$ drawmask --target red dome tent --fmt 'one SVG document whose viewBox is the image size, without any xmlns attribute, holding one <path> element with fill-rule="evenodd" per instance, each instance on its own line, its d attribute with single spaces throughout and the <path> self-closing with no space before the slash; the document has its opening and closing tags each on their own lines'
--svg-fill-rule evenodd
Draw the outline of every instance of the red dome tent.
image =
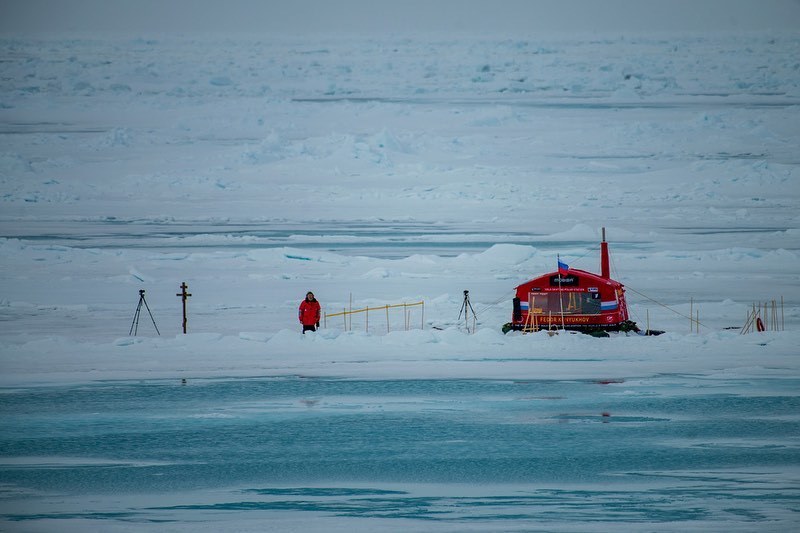
<svg viewBox="0 0 800 533">
<path fill-rule="evenodd" d="M 514 330 L 535 331 L 539 329 L 562 329 L 587 331 L 620 331 L 639 330 L 634 323 L 629 321 L 624 288 L 623 284 L 610 278 L 608 246 L 605 240 L 605 228 L 601 244 L 601 274 L 597 274 L 577 269 L 572 269 L 559 260 L 558 270 L 539 276 L 516 287 L 516 293 L 513 303 L 512 322 L 507 324 L 504 330 Z"/>
</svg>

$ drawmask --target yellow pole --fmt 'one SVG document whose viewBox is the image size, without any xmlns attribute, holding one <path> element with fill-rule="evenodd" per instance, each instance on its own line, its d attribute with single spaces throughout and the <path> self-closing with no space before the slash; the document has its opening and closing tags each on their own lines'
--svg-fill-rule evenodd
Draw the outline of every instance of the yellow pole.
<svg viewBox="0 0 800 533">
<path fill-rule="evenodd" d="M 770 304 L 769 311 L 770 313 L 768 322 L 767 326 L 767 330 L 774 329 L 774 319 L 775 315 L 773 306 L 774 300 Z"/>
<path fill-rule="evenodd" d="M 777 317 L 777 303 L 775 299 L 773 299 L 772 302 L 772 314 L 773 330 L 776 331 L 778 330 Z"/>
<path fill-rule="evenodd" d="M 769 332 L 771 325 L 771 320 L 770 313 L 769 302 L 765 302 L 765 330 Z"/>
</svg>

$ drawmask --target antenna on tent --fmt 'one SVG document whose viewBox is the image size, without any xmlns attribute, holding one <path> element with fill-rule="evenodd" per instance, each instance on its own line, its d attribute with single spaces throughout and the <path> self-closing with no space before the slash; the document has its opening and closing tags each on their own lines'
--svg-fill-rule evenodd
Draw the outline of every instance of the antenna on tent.
<svg viewBox="0 0 800 533">
<path fill-rule="evenodd" d="M 559 295 L 560 312 L 562 325 L 562 330 L 565 330 L 565 323 L 563 305 L 563 301 L 562 286 L 561 284 L 562 280 L 561 265 L 560 256 L 561 255 L 557 254 L 557 260 L 558 270 L 557 274 Z"/>
</svg>

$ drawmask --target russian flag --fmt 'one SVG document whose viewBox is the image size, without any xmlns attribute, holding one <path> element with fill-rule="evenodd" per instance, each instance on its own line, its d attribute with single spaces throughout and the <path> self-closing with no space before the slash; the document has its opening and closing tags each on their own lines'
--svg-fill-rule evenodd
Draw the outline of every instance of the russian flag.
<svg viewBox="0 0 800 533">
<path fill-rule="evenodd" d="M 558 266 L 558 270 L 559 274 L 563 275 L 567 275 L 569 270 L 569 266 L 558 258 L 557 262 Z"/>
<path fill-rule="evenodd" d="M 601 301 L 601 311 L 607 311 L 616 310 L 618 307 L 618 302 L 616 301 Z"/>
</svg>

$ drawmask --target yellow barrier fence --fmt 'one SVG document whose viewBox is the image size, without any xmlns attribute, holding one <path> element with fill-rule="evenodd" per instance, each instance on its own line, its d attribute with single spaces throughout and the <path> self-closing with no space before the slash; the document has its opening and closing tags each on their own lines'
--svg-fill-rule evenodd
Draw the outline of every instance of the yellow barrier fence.
<svg viewBox="0 0 800 533">
<path fill-rule="evenodd" d="M 382 316 L 385 312 L 387 333 L 391 332 L 390 309 L 403 309 L 403 318 L 405 331 L 412 329 L 411 322 L 411 310 L 417 306 L 421 307 L 421 316 L 420 321 L 421 329 L 424 329 L 424 301 L 419 302 L 396 304 L 388 304 L 381 306 L 370 307 L 370 306 L 360 309 L 343 310 L 342 312 L 332 313 L 325 312 L 323 315 L 323 325 L 326 329 L 328 318 L 343 317 L 344 330 L 348 331 L 352 330 L 352 316 L 363 313 L 365 318 L 365 331 L 369 333 L 369 320 L 370 312 L 380 312 Z"/>
</svg>

